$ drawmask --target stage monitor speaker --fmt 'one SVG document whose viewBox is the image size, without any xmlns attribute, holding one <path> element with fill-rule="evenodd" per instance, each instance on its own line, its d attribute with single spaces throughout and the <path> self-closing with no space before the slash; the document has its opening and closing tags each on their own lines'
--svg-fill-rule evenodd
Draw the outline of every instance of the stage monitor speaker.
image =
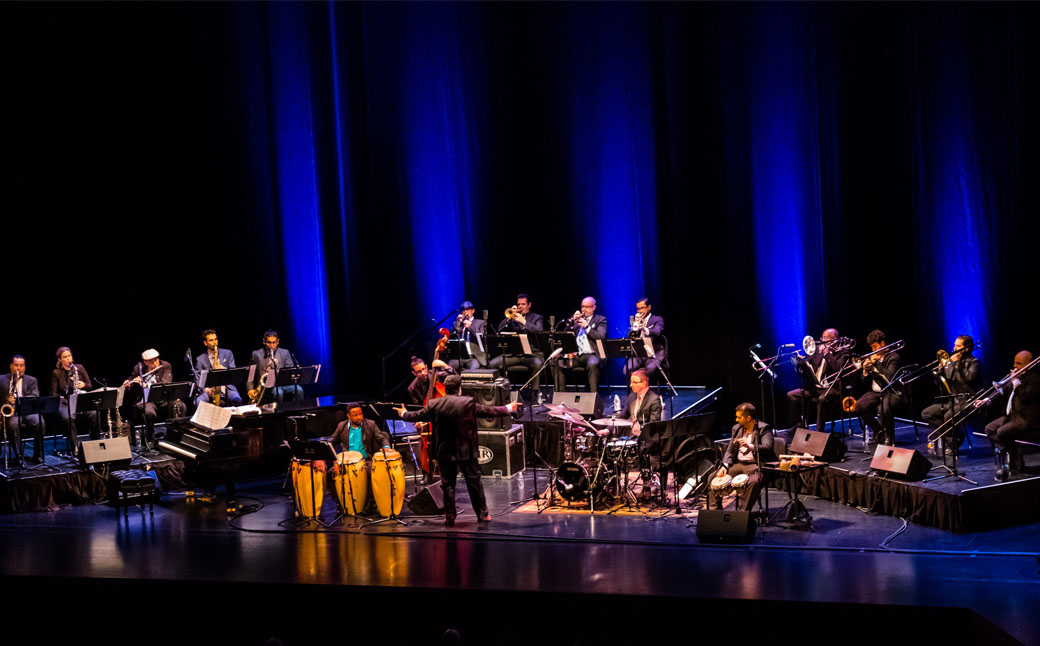
<svg viewBox="0 0 1040 646">
<path fill-rule="evenodd" d="M 870 464 L 870 468 L 897 478 L 912 481 L 922 480 L 928 474 L 932 465 L 926 457 L 916 450 L 885 445 L 878 445 Z"/>
<path fill-rule="evenodd" d="M 439 515 L 444 513 L 443 493 L 440 488 L 439 484 L 423 487 L 413 496 L 408 501 L 408 506 L 416 515 L 427 516 Z"/>
<path fill-rule="evenodd" d="M 132 459 L 129 440 L 126 436 L 112 439 L 85 441 L 81 443 L 78 453 L 80 464 L 84 466 L 91 466 L 109 464 L 114 464 L 120 466 L 129 465 Z"/>
<path fill-rule="evenodd" d="M 501 383 L 463 383 L 462 388 L 462 395 L 472 397 L 479 403 L 489 406 L 503 406 L 510 403 L 509 394 L 509 387 Z M 478 418 L 477 423 L 478 430 L 505 430 L 511 426 L 512 421 L 507 415 L 506 417 Z"/>
<path fill-rule="evenodd" d="M 755 531 L 755 524 L 749 511 L 734 511 L 703 509 L 698 512 L 697 535 L 699 541 L 709 543 L 748 543 L 753 539 Z"/>
<path fill-rule="evenodd" d="M 582 416 L 593 418 L 598 418 L 603 416 L 604 405 L 602 401 L 596 393 L 584 392 L 554 392 L 553 397 L 552 404 L 555 405 L 565 404 L 570 407 L 579 409 Z"/>
<path fill-rule="evenodd" d="M 828 463 L 839 462 L 843 460 L 846 452 L 846 447 L 842 442 L 839 434 L 813 431 L 799 427 L 796 427 L 788 444 L 787 451 L 792 454 L 799 454 L 808 453 L 818 459 Z"/>
</svg>

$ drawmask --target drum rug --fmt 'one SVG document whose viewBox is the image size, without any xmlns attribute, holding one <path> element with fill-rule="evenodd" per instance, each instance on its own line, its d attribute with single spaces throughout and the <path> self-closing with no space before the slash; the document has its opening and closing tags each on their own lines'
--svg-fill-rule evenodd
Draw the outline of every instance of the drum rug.
<svg viewBox="0 0 1040 646">
<path fill-rule="evenodd" d="M 638 500 L 639 488 L 635 487 L 636 502 L 627 507 L 623 501 L 605 495 L 596 500 L 593 515 L 636 516 L 655 518 L 675 514 L 674 498 L 670 497 L 667 504 L 654 500 Z M 588 500 L 566 500 L 556 493 L 553 505 L 546 506 L 549 496 L 548 485 L 541 495 L 541 499 L 528 501 L 513 510 L 517 513 L 590 514 L 590 505 Z M 697 510 L 691 505 L 695 502 L 699 508 L 704 506 L 704 498 L 700 497 L 695 501 L 692 496 L 683 502 L 683 514 L 688 517 L 692 514 L 696 516 Z M 723 500 L 724 509 L 733 509 L 736 499 L 736 494 L 728 494 Z"/>
</svg>

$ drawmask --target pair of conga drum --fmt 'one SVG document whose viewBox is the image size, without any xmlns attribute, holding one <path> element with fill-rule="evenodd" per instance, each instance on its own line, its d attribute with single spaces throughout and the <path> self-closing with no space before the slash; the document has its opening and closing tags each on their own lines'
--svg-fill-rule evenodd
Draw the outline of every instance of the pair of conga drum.
<svg viewBox="0 0 1040 646">
<path fill-rule="evenodd" d="M 740 495 L 749 484 L 749 478 L 747 474 L 739 474 L 734 477 L 724 474 L 713 478 L 710 485 L 713 492 L 721 498 L 732 491 L 736 491 Z"/>
<path fill-rule="evenodd" d="M 404 502 L 405 482 L 402 459 L 399 451 L 389 450 L 376 452 L 373 456 L 371 472 L 361 452 L 349 451 L 340 453 L 337 457 L 337 466 L 333 480 L 333 491 L 340 506 L 347 514 L 357 516 L 362 514 L 367 504 L 370 490 L 375 500 L 380 515 L 387 517 L 400 514 Z"/>
</svg>

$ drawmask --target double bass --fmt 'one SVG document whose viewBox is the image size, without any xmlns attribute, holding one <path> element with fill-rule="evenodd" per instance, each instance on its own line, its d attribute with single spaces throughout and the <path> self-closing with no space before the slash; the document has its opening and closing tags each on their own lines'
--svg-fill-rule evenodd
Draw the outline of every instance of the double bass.
<svg viewBox="0 0 1040 646">
<path fill-rule="evenodd" d="M 439 360 L 439 354 L 446 348 L 450 333 L 447 328 L 441 328 L 437 331 L 440 337 L 435 348 L 433 360 L 430 365 L 429 378 L 429 387 L 424 402 L 424 407 L 432 400 L 445 396 L 445 385 L 437 380 L 434 364 Z M 420 462 L 422 470 L 426 473 L 431 473 L 429 451 L 430 439 L 432 435 L 432 429 L 429 422 L 421 422 L 415 425 L 420 434 Z"/>
</svg>

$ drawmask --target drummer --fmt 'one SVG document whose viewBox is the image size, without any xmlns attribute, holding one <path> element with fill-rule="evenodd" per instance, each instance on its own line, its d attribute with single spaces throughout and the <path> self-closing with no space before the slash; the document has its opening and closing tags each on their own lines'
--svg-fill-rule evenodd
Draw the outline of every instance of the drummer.
<svg viewBox="0 0 1040 646">
<path fill-rule="evenodd" d="M 330 441 L 340 452 L 349 451 L 355 451 L 361 453 L 364 458 L 370 461 L 375 453 L 384 448 L 390 450 L 390 436 L 373 421 L 364 418 L 362 406 L 354 402 L 348 406 L 348 418 L 338 425 Z"/>
<path fill-rule="evenodd" d="M 633 422 L 631 434 L 638 437 L 641 431 L 641 427 L 646 424 L 660 421 L 662 416 L 662 405 L 660 396 L 649 389 L 648 376 L 646 371 L 639 369 L 632 372 L 630 376 L 630 384 L 631 392 L 628 396 L 619 417 L 623 419 L 629 419 Z"/>
<path fill-rule="evenodd" d="M 757 410 L 752 403 L 743 403 L 736 407 L 736 424 L 732 427 L 730 440 L 723 454 L 722 465 L 716 472 L 715 477 L 747 475 L 748 481 L 741 498 L 738 498 L 736 509 L 748 510 L 758 497 L 761 475 L 759 468 L 759 458 L 762 450 L 771 452 L 773 447 L 773 435 L 770 426 L 757 419 Z M 709 505 L 716 509 L 722 509 L 722 497 L 713 488 L 709 493 Z"/>
</svg>

